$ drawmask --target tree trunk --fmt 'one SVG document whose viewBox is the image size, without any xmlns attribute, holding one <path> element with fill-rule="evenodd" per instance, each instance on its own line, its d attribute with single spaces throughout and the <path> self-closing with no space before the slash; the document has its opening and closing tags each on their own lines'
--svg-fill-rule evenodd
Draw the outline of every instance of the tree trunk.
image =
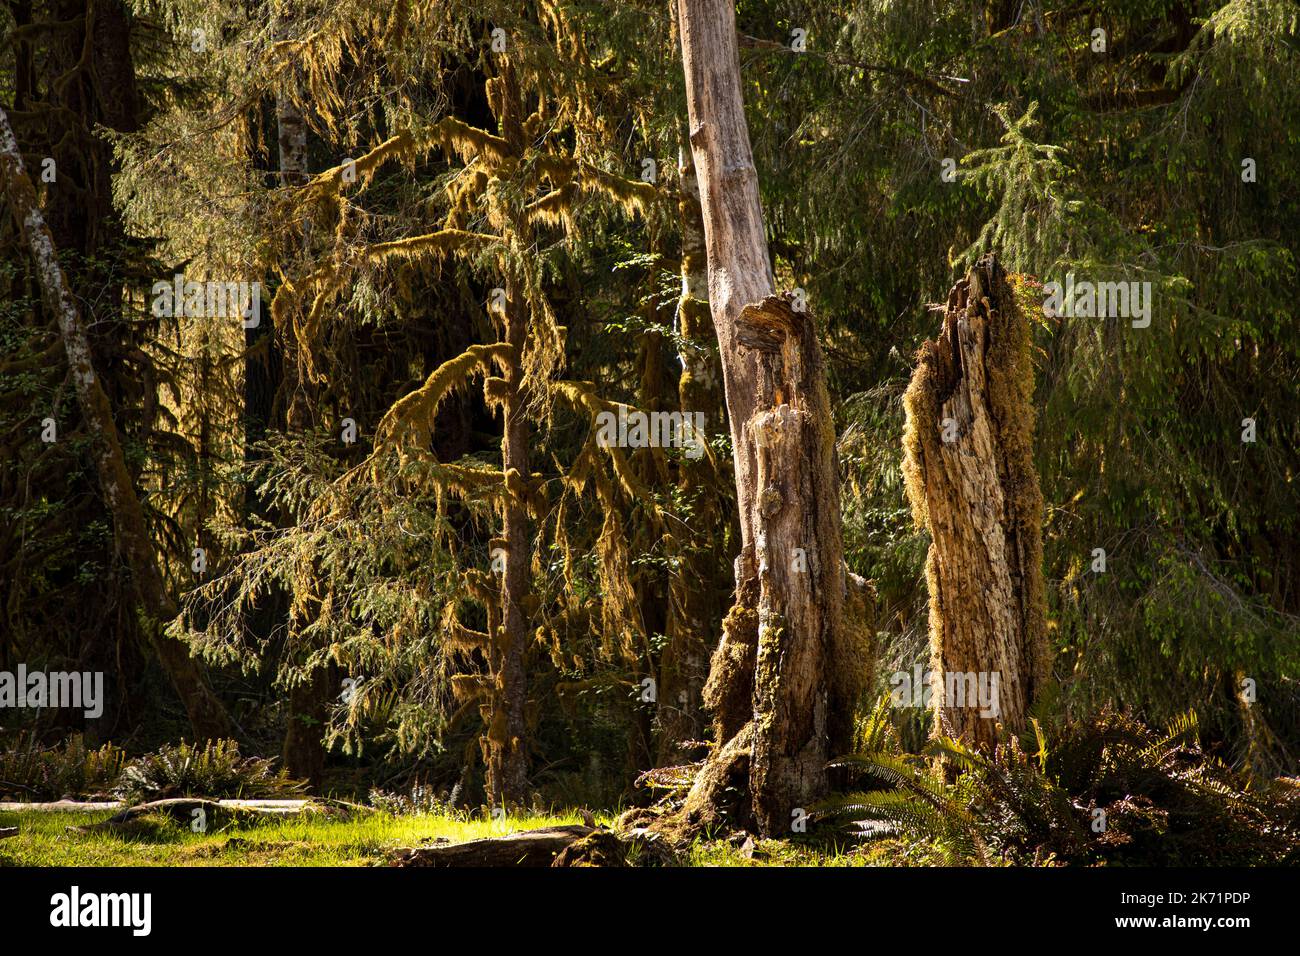
<svg viewBox="0 0 1300 956">
<path fill-rule="evenodd" d="M 936 730 L 986 748 L 996 742 L 998 722 L 1014 733 L 1024 729 L 1027 710 L 1046 677 L 1045 608 L 1041 544 L 1042 498 L 1032 457 L 1033 383 L 1029 324 L 1019 310 L 1001 265 L 990 255 L 984 257 L 950 293 L 940 338 L 924 343 L 905 399 L 906 419 L 904 474 L 915 518 L 932 536 L 927 565 L 930 611 L 932 701 L 936 709 Z"/>
<path fill-rule="evenodd" d="M 715 644 L 724 607 L 718 572 L 723 563 L 724 517 L 720 499 L 720 477 L 711 453 L 698 458 L 681 458 L 678 483 L 681 500 L 689 505 L 689 524 L 673 528 L 676 566 L 671 576 L 665 646 L 660 667 L 656 762 L 662 766 L 684 761 L 681 743 L 704 738 L 707 725 L 703 707 L 703 688 L 708 675 L 710 648 Z M 681 189 L 677 210 L 681 235 L 681 289 L 676 318 L 683 346 L 680 350 L 679 409 L 689 421 L 702 414 L 705 425 L 703 440 L 719 431 L 724 420 L 721 369 L 712 348 L 716 341 L 708 301 L 708 274 L 698 182 L 690 149 L 681 149 L 679 167 Z"/>
<path fill-rule="evenodd" d="M 300 186 L 308 182 L 307 155 L 307 129 L 304 116 L 289 96 L 283 94 L 277 95 L 276 108 L 278 151 L 281 185 Z"/>
<path fill-rule="evenodd" d="M 312 789 L 318 791 L 322 785 L 326 761 L 323 733 L 329 713 L 331 685 L 329 669 L 322 666 L 291 687 L 288 694 L 286 731 L 282 746 L 282 759 L 289 776 L 307 781 Z M 301 186 L 309 180 L 307 153 L 307 126 L 305 118 L 290 96 L 280 92 L 275 101 L 280 179 L 282 186 Z M 283 363 L 281 379 L 286 397 L 285 426 L 288 433 L 301 435 L 316 418 L 318 391 L 303 370 L 294 331 L 292 327 L 284 330 L 282 346 Z M 302 648 L 306 640 L 302 636 L 311 623 L 311 610 L 319 610 L 320 602 L 314 583 L 308 583 L 309 594 L 294 595 L 289 612 L 289 652 Z M 313 567 L 299 579 L 316 583 L 321 577 Z"/>
<path fill-rule="evenodd" d="M 317 669 L 304 681 L 293 686 L 288 693 L 288 719 L 282 749 L 282 758 L 285 771 L 294 779 L 306 781 L 313 792 L 320 792 L 325 770 L 326 755 L 323 739 L 324 730 L 329 717 L 330 693 L 329 669 L 323 667 Z M 291 626 L 305 627 L 295 614 Z"/>
<path fill-rule="evenodd" d="M 734 15 L 731 0 L 679 0 L 680 29 L 695 168 L 699 177 L 708 264 L 711 309 L 720 348 L 733 448 L 743 549 L 736 565 L 737 598 L 714 658 L 705 700 L 715 712 L 716 761 L 738 758 L 733 741 L 749 731 L 748 810 L 762 835 L 783 835 L 826 790 L 826 760 L 842 743 L 829 740 L 828 730 L 849 723 L 831 715 L 853 705 L 842 699 L 832 672 L 846 656 L 842 614 L 845 586 L 833 427 L 820 350 L 810 314 L 794 311 L 791 298 L 774 296 L 756 175 L 744 117 Z M 686 801 L 688 821 L 707 822 L 725 808 L 708 767 Z M 751 708 L 748 723 L 735 729 L 737 705 L 748 694 Z"/>
<path fill-rule="evenodd" d="M 502 472 L 506 487 L 502 516 L 502 538 L 496 544 L 504 550 L 499 625 L 493 634 L 488 653 L 491 684 L 486 733 L 483 743 L 486 791 L 490 805 L 500 807 L 523 804 L 527 798 L 526 653 L 531 630 L 525 607 L 530 590 L 531 525 L 523 485 L 530 478 L 529 441 L 522 363 L 528 326 L 528 305 L 517 266 L 504 261 L 505 278 L 505 313 L 499 317 L 500 338 L 511 346 L 512 356 L 503 380 L 499 384 L 503 422 L 502 445 Z M 490 100 L 497 115 L 500 133 L 515 156 L 522 156 L 525 148 L 519 88 L 510 62 L 503 56 Z M 510 226 L 516 233 L 519 249 L 530 249 L 532 242 L 531 230 L 521 212 L 515 209 Z"/>
<path fill-rule="evenodd" d="M 514 358 L 506 375 L 503 402 L 502 468 L 508 491 L 505 498 L 501 545 L 504 549 L 504 568 L 501 575 L 501 599 L 500 626 L 490 646 L 490 671 L 492 679 L 492 701 L 485 747 L 485 781 L 489 803 L 496 808 L 524 803 L 527 783 L 525 706 L 526 698 L 525 654 L 530 630 L 524 606 L 530 588 L 529 561 L 531 526 L 525 503 L 513 490 L 519 480 L 529 477 L 528 431 L 521 387 L 522 372 L 518 356 L 522 356 L 527 325 L 525 306 L 516 281 L 507 280 L 503 339 L 513 347 Z"/>
<path fill-rule="evenodd" d="M 89 339 L 25 168 L 7 115 L 0 109 L 0 174 L 4 194 L 21 226 L 34 262 L 45 306 L 57 318 L 78 402 L 93 442 L 95 466 L 114 525 L 116 543 L 128 566 L 147 621 L 146 628 L 161 664 L 185 706 L 196 737 L 200 740 L 232 736 L 233 724 L 208 685 L 199 666 L 181 643 L 163 636 L 160 625 L 177 611 L 162 579 L 144 517 L 143 508 L 130 479 L 108 399 L 95 373 Z"/>
</svg>

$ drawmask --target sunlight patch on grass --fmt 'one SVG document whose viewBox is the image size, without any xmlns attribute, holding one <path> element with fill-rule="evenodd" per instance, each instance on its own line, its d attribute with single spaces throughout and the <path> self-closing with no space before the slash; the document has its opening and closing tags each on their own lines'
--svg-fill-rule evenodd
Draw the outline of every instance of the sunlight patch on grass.
<svg viewBox="0 0 1300 956">
<path fill-rule="evenodd" d="M 19 826 L 20 834 L 0 843 L 0 866 L 369 866 L 386 864 L 392 851 L 442 838 L 454 842 L 504 835 L 509 832 L 582 822 L 577 814 L 513 816 L 502 822 L 461 819 L 437 815 L 395 816 L 380 812 L 344 819 L 330 817 L 275 819 L 226 827 L 209 833 L 193 833 L 186 827 L 162 816 L 145 817 L 127 833 L 80 832 L 70 829 L 104 821 L 111 813 L 29 812 L 0 814 L 0 827 Z"/>
</svg>

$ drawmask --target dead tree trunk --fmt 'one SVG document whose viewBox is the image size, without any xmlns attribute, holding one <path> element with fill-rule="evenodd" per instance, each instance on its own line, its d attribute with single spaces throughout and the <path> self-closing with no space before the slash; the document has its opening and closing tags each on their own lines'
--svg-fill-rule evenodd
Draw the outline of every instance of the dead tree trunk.
<svg viewBox="0 0 1300 956">
<path fill-rule="evenodd" d="M 987 255 L 951 290 L 939 339 L 923 343 L 907 394 L 904 473 L 915 520 L 933 536 L 927 563 L 930 611 L 932 701 L 936 709 L 936 730 L 986 748 L 996 741 L 998 722 L 1013 732 L 1024 729 L 1027 709 L 1045 680 L 1047 666 L 1041 532 L 1043 502 L 1032 457 L 1033 387 L 1029 324 L 1017 307 L 1004 271 L 993 256 Z"/>
<path fill-rule="evenodd" d="M 6 112 L 0 109 L 0 185 L 21 227 L 31 252 L 46 309 L 57 318 L 78 401 L 93 442 L 96 469 L 114 525 L 116 543 L 131 572 L 133 583 L 148 621 L 146 627 L 161 664 L 185 706 L 196 737 L 206 739 L 232 736 L 233 726 L 227 714 L 211 690 L 199 666 L 184 645 L 161 634 L 161 624 L 177 612 L 164 583 L 146 525 L 143 508 L 129 477 L 110 403 L 94 371 L 89 340 L 28 175 Z"/>
<path fill-rule="evenodd" d="M 765 835 L 789 834 L 794 820 L 826 791 L 826 760 L 839 743 L 829 741 L 828 729 L 848 724 L 830 715 L 853 705 L 839 697 L 842 685 L 830 676 L 845 657 L 843 610 L 845 583 L 833 427 L 821 356 L 811 316 L 792 307 L 792 298 L 774 296 L 756 174 L 744 115 L 732 0 L 679 0 L 679 21 L 690 121 L 690 139 L 699 183 L 708 261 L 710 304 L 719 344 L 734 453 L 743 549 L 736 565 L 736 602 L 728 616 L 706 688 L 706 702 L 715 715 L 717 749 L 687 797 L 687 822 L 712 822 L 728 812 L 728 781 L 746 778 L 748 793 L 730 822 L 755 825 Z"/>
</svg>

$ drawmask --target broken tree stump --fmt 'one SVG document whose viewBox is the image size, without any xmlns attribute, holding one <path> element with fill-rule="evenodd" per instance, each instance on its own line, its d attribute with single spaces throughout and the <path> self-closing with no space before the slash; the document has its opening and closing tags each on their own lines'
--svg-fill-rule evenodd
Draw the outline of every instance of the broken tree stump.
<svg viewBox="0 0 1300 956">
<path fill-rule="evenodd" d="M 1019 309 L 1006 274 L 993 255 L 986 255 L 951 289 L 939 338 L 923 343 L 905 398 L 904 477 L 915 521 L 933 537 L 927 561 L 933 699 L 937 731 L 982 747 L 994 745 L 999 722 L 1014 733 L 1024 729 L 1027 709 L 1048 675 L 1041 533 L 1043 502 L 1033 458 L 1033 381 L 1029 322 Z"/>
</svg>

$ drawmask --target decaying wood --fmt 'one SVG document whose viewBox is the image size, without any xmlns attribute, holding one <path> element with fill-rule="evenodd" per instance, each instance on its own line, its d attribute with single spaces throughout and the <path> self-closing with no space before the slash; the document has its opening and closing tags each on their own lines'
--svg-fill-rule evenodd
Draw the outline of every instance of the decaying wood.
<svg viewBox="0 0 1300 956">
<path fill-rule="evenodd" d="M 748 789 L 754 823 L 763 835 L 788 835 L 792 818 L 826 792 L 826 761 L 849 742 L 830 738 L 851 724 L 843 715 L 855 703 L 842 695 L 855 681 L 830 681 L 829 673 L 839 666 L 861 669 L 842 622 L 846 587 L 833 426 L 822 358 L 811 314 L 794 308 L 792 297 L 775 296 L 757 180 L 744 114 L 732 0 L 679 0 L 678 12 L 694 162 L 699 182 L 708 262 L 710 304 L 720 348 L 734 455 L 743 550 L 736 564 L 737 601 L 729 620 L 753 613 L 756 625 L 751 669 L 742 631 L 733 626 L 719 649 L 706 690 L 706 700 L 725 705 L 728 713 L 715 721 L 716 750 L 686 801 L 687 816 L 706 823 L 723 811 L 717 780 L 733 776 L 738 756 L 733 742 L 745 727 L 749 732 Z M 744 728 L 736 728 L 736 714 L 748 710 Z"/>
<path fill-rule="evenodd" d="M 551 865 L 558 868 L 577 867 L 623 867 L 629 865 L 628 857 L 632 842 L 623 839 L 613 831 L 606 828 L 598 828 L 593 832 L 567 845 L 556 855 Z"/>
<path fill-rule="evenodd" d="M 598 828 L 576 824 L 513 833 L 500 837 L 412 848 L 402 851 L 396 859 L 394 865 L 408 867 L 551 867 L 559 853 L 574 843 L 598 832 Z"/>
<path fill-rule="evenodd" d="M 914 516 L 933 536 L 927 564 L 930 605 L 933 698 L 941 731 L 984 747 L 994 742 L 999 721 L 1014 732 L 1024 728 L 1027 709 L 1047 676 L 1041 532 L 1043 502 L 1033 461 L 1033 379 L 1028 322 L 1017 307 L 1005 273 L 992 255 L 984 257 L 950 293 L 940 336 L 923 344 L 905 400 L 907 416 L 904 470 Z M 996 714 L 976 702 L 944 699 L 947 675 L 997 676 Z"/>
<path fill-rule="evenodd" d="M 633 865 L 668 865 L 676 861 L 674 852 L 660 835 L 643 829 L 624 831 L 586 824 L 575 824 L 517 832 L 498 837 L 455 843 L 440 841 L 433 845 L 401 850 L 392 864 L 399 867 L 619 867 Z"/>
<path fill-rule="evenodd" d="M 190 824 L 196 819 L 196 811 L 202 811 L 205 828 L 210 829 L 260 818 L 278 818 L 306 814 L 326 812 L 325 806 L 310 800 L 248 800 L 236 799 L 216 800 L 204 798 L 184 797 L 163 799 L 125 807 L 108 819 L 97 823 L 75 828 L 76 832 L 92 832 L 104 830 L 129 829 L 146 817 L 158 815 L 167 816 L 179 823 Z"/>
<path fill-rule="evenodd" d="M 124 801 L 90 801 L 60 800 L 44 802 L 0 801 L 0 813 L 54 812 L 94 812 L 108 810 L 118 810 L 126 805 Z"/>
</svg>

